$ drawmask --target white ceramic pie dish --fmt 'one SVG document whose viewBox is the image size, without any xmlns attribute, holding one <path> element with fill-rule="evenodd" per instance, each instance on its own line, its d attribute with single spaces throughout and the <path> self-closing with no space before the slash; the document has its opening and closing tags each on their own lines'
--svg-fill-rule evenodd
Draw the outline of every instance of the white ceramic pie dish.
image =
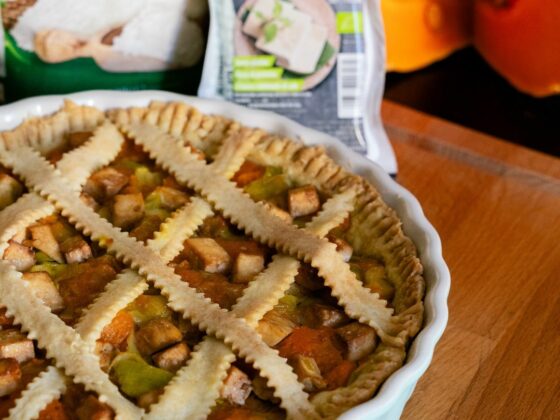
<svg viewBox="0 0 560 420">
<path fill-rule="evenodd" d="M 427 287 L 424 326 L 411 345 L 405 365 L 387 379 L 373 399 L 354 408 L 340 417 L 346 420 L 369 419 L 398 419 L 418 380 L 425 371 L 431 361 L 435 347 L 442 334 L 447 323 L 448 315 L 447 299 L 450 286 L 450 274 L 442 255 L 441 241 L 436 231 L 426 218 L 416 198 L 392 179 L 377 165 L 351 150 L 331 136 L 302 126 L 286 118 L 270 112 L 251 109 L 223 101 L 210 100 L 159 91 L 122 92 L 118 91 L 88 91 L 80 93 L 61 96 L 47 96 L 31 98 L 0 107 L 0 132 L 15 127 L 26 117 L 47 115 L 59 109 L 64 99 L 70 99 L 80 104 L 89 105 L 104 109 L 117 107 L 146 106 L 151 100 L 168 101 L 182 101 L 192 105 L 206 113 L 223 115 L 237 120 L 248 126 L 257 126 L 272 132 L 300 139 L 307 144 L 322 144 L 336 161 L 349 170 L 364 177 L 375 185 L 389 205 L 396 210 L 403 223 L 404 232 L 416 243 L 425 272 Z"/>
</svg>

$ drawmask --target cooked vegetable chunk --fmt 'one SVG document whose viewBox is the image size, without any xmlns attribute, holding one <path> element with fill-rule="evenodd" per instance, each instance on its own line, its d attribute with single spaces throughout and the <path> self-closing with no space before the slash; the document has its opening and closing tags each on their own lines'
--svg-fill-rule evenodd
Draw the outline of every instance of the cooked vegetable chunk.
<svg viewBox="0 0 560 420">
<path fill-rule="evenodd" d="M 247 283 L 251 281 L 254 277 L 264 269 L 264 257 L 261 255 L 257 255 L 247 254 L 242 252 L 238 254 L 233 267 L 233 281 L 237 283 Z"/>
<path fill-rule="evenodd" d="M 265 342 L 270 346 L 274 346 L 280 342 L 294 330 L 297 324 L 288 316 L 276 308 L 270 311 L 262 318 L 257 327 L 257 331 Z"/>
<path fill-rule="evenodd" d="M 113 168 L 109 167 L 98 170 L 90 177 L 86 183 L 83 190 L 88 194 L 100 202 L 117 194 L 126 186 L 129 180 L 129 176 Z"/>
<path fill-rule="evenodd" d="M 15 266 L 16 270 L 20 271 L 24 271 L 30 269 L 35 263 L 35 255 L 32 249 L 28 247 L 13 241 L 9 241 L 9 245 L 4 252 L 3 258 L 8 261 Z"/>
<path fill-rule="evenodd" d="M 0 397 L 8 395 L 17 389 L 21 378 L 22 374 L 19 364 L 17 360 L 13 358 L 4 358 L 0 360 Z"/>
<path fill-rule="evenodd" d="M 192 238 L 185 242 L 186 246 L 190 249 L 200 264 L 200 267 L 205 271 L 211 273 L 223 273 L 228 271 L 231 265 L 231 259 L 228 253 L 212 238 Z"/>
<path fill-rule="evenodd" d="M 134 193 L 132 194 L 120 194 L 115 196 L 112 210 L 113 222 L 117 226 L 126 229 L 130 227 L 140 220 L 141 220 L 144 214 L 144 200 L 141 193 Z"/>
<path fill-rule="evenodd" d="M 64 406 L 60 400 L 54 400 L 44 407 L 39 414 L 38 420 L 69 420 L 69 419 L 65 411 Z"/>
<path fill-rule="evenodd" d="M 172 312 L 168 306 L 165 297 L 160 295 L 141 295 L 127 306 L 126 310 L 132 317 L 135 323 L 141 325 L 153 319 L 160 318 L 171 318 Z"/>
<path fill-rule="evenodd" d="M 186 361 L 190 354 L 190 350 L 188 346 L 185 342 L 180 342 L 168 348 L 153 355 L 152 358 L 156 366 L 162 369 L 174 372 L 178 370 Z"/>
<path fill-rule="evenodd" d="M 267 167 L 264 176 L 256 180 L 245 186 L 245 191 L 250 195 L 253 200 L 258 201 L 270 199 L 283 194 L 288 190 L 289 186 L 288 182 L 285 176 L 281 174 L 281 170 L 277 168 Z"/>
<path fill-rule="evenodd" d="M 244 284 L 238 284 L 230 283 L 224 275 L 199 271 L 191 270 L 185 265 L 182 262 L 176 269 L 177 274 L 181 276 L 184 281 L 188 282 L 190 286 L 195 288 L 223 308 L 230 309 L 241 295 L 244 288 Z"/>
<path fill-rule="evenodd" d="M 0 330 L 0 358 L 13 358 L 17 360 L 17 362 L 22 363 L 33 358 L 35 354 L 33 342 L 27 338 L 20 332 L 18 330 L 10 329 L 8 330 Z"/>
<path fill-rule="evenodd" d="M 35 296 L 39 299 L 54 312 L 61 311 L 64 307 L 64 303 L 62 298 L 50 275 L 46 272 L 27 272 L 23 274 L 23 280 L 29 283 L 31 289 Z"/>
<path fill-rule="evenodd" d="M 33 247 L 45 253 L 51 258 L 59 263 L 64 263 L 64 259 L 61 252 L 60 246 L 53 233 L 49 225 L 45 224 L 38 224 L 40 225 L 31 226 L 29 230 L 31 234 Z"/>
<path fill-rule="evenodd" d="M 85 307 L 91 303 L 97 294 L 103 290 L 108 282 L 113 280 L 116 276 L 117 272 L 115 268 L 112 264 L 110 258 L 99 257 L 101 258 L 91 259 L 84 263 L 66 270 L 61 274 L 61 278 L 58 280 L 59 290 L 66 306 L 78 310 Z"/>
<path fill-rule="evenodd" d="M 0 211 L 16 201 L 19 196 L 23 193 L 23 188 L 21 184 L 14 178 L 9 175 L 4 173 L 0 173 Z"/>
<path fill-rule="evenodd" d="M 77 416 L 79 420 L 110 420 L 114 418 L 114 414 L 112 409 L 108 405 L 101 402 L 97 398 L 90 394 L 80 405 L 76 412 Z"/>
<path fill-rule="evenodd" d="M 339 387 L 346 386 L 351 375 L 356 368 L 356 364 L 353 362 L 348 360 L 344 360 L 338 365 L 332 369 L 325 375 L 325 379 L 327 383 L 327 388 L 330 390 L 335 389 Z"/>
<path fill-rule="evenodd" d="M 114 346 L 117 347 L 127 339 L 130 334 L 134 331 L 134 322 L 132 317 L 126 310 L 120 310 L 110 324 L 106 325 L 103 330 L 100 337 L 100 341 L 109 343 Z"/>
<path fill-rule="evenodd" d="M 249 378 L 244 372 L 232 365 L 229 370 L 221 390 L 220 397 L 226 399 L 233 404 L 242 405 L 250 394 L 252 390 L 251 380 Z"/>
<path fill-rule="evenodd" d="M 135 169 L 134 174 L 131 178 L 131 182 L 130 187 L 135 192 L 140 192 L 146 195 L 153 191 L 155 188 L 163 183 L 163 174 L 158 172 L 152 171 L 146 166 L 140 166 Z"/>
<path fill-rule="evenodd" d="M 157 318 L 148 322 L 139 329 L 136 334 L 136 343 L 139 350 L 142 354 L 148 356 L 165 348 L 181 341 L 183 337 L 180 331 L 173 323 L 166 319 Z"/>
<path fill-rule="evenodd" d="M 172 211 L 180 207 L 186 203 L 189 198 L 187 194 L 177 189 L 165 186 L 158 186 L 154 191 L 150 193 L 146 200 L 146 204 L 151 203 L 154 207 L 156 204 L 158 208 L 159 207 Z"/>
<path fill-rule="evenodd" d="M 131 397 L 139 397 L 148 392 L 164 387 L 173 377 L 173 373 L 152 366 L 146 363 L 141 357 L 136 354 L 130 353 L 123 353 L 114 360 L 111 371 L 117 381 L 120 385 L 120 389 L 127 395 Z"/>
<path fill-rule="evenodd" d="M 265 173 L 265 167 L 254 163 L 250 161 L 245 161 L 234 176 L 233 175 L 232 181 L 236 183 L 241 188 L 262 177 Z"/>
<path fill-rule="evenodd" d="M 296 355 L 293 363 L 295 372 L 300 380 L 304 385 L 304 389 L 308 392 L 315 392 L 324 389 L 327 385 L 325 381 L 322 377 L 318 366 L 315 360 L 310 357 L 302 355 Z"/>
<path fill-rule="evenodd" d="M 377 337 L 374 329 L 366 325 L 361 324 L 357 322 L 352 323 L 336 329 L 337 334 L 344 340 L 347 346 L 347 359 L 351 361 L 358 361 L 372 352 L 376 345 L 376 339 Z"/>
<path fill-rule="evenodd" d="M 321 205 L 318 193 L 315 187 L 311 185 L 301 187 L 292 189 L 288 191 L 288 206 L 290 214 L 293 218 L 314 214 L 319 210 Z"/>
<path fill-rule="evenodd" d="M 313 328 L 324 327 L 338 327 L 348 322 L 348 317 L 343 311 L 331 306 L 318 303 L 312 303 L 304 305 L 302 313 L 302 318 L 303 324 Z"/>
<path fill-rule="evenodd" d="M 282 357 L 286 357 L 292 364 L 296 356 L 301 355 L 312 357 L 316 362 L 323 374 L 335 367 L 343 360 L 342 353 L 337 344 L 337 339 L 335 331 L 330 328 L 325 328 L 313 329 L 306 327 L 300 327 L 295 329 L 292 333 L 282 341 L 278 347 L 279 352 Z"/>
<path fill-rule="evenodd" d="M 80 263 L 85 261 L 92 257 L 92 252 L 91 248 L 85 240 L 81 236 L 77 235 L 65 240 L 61 245 L 61 252 L 63 253 L 67 263 L 69 264 Z"/>
</svg>

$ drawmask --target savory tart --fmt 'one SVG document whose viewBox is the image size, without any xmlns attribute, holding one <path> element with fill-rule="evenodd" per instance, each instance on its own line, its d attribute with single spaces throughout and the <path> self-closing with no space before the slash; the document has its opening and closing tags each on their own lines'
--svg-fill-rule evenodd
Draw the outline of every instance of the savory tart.
<svg viewBox="0 0 560 420">
<path fill-rule="evenodd" d="M 49 117 L 29 119 L 10 132 L 0 133 L 0 275 L 0 416 L 48 419 L 167 418 L 253 419 L 334 417 L 372 397 L 385 379 L 403 364 L 409 343 L 422 327 L 424 282 L 415 247 L 403 233 L 399 219 L 367 181 L 342 169 L 319 148 L 247 127 L 223 117 L 206 115 L 182 103 L 152 103 L 149 107 L 103 111 L 67 102 L 61 110 Z"/>
</svg>

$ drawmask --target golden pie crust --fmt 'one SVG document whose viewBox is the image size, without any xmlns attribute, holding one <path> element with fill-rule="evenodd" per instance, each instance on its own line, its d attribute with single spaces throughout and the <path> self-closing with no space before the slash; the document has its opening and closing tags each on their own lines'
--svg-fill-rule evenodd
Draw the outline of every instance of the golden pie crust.
<svg viewBox="0 0 560 420">
<path fill-rule="evenodd" d="M 422 326 L 424 280 L 414 244 L 402 233 L 401 222 L 372 185 L 338 166 L 321 147 L 307 147 L 299 142 L 243 126 L 224 117 L 206 115 L 183 103 L 153 103 L 145 108 L 116 109 L 105 112 L 67 102 L 60 111 L 49 117 L 28 119 L 13 131 L 0 133 L 0 162 L 23 180 L 31 191 L 0 213 L 0 250 L 4 252 L 12 235 L 57 210 L 79 230 L 113 254 L 127 266 L 87 310 L 74 329 L 66 325 L 32 294 L 12 265 L 0 260 L 0 303 L 56 364 L 33 380 L 9 414 L 14 418 L 34 418 L 51 401 L 65 392 L 67 378 L 98 394 L 99 400 L 111 406 L 119 418 L 206 418 L 216 401 L 228 368 L 237 356 L 246 360 L 266 378 L 289 418 L 334 417 L 373 396 L 383 381 L 404 363 L 408 344 Z M 374 328 L 382 341 L 355 373 L 349 385 L 330 391 L 323 391 L 309 398 L 291 368 L 277 352 L 265 344 L 255 329 L 260 319 L 273 307 L 294 281 L 301 260 L 315 267 L 347 315 Z M 102 330 L 118 312 L 147 289 L 149 281 L 168 298 L 170 308 L 184 315 L 208 334 L 195 349 L 187 365 L 180 369 L 148 413 L 124 397 L 101 369 L 94 345 Z M 80 190 L 90 174 L 114 160 L 127 135 L 180 182 L 200 194 L 166 220 L 154 238 L 143 244 L 109 223 L 79 199 Z M 183 242 L 216 210 L 255 239 L 279 251 L 267 268 L 252 281 L 231 311 L 224 310 L 181 280 L 167 264 L 179 253 Z M 267 206 L 257 203 L 229 180 L 247 158 L 262 165 L 280 166 L 289 177 L 303 184 L 311 184 L 330 197 L 315 218 L 301 229 L 275 216 Z M 392 308 L 360 283 L 325 235 L 351 214 L 353 220 L 349 239 L 354 250 L 383 261 L 388 277 L 396 290 Z M 65 154 L 55 166 L 41 156 L 64 145 L 66 134 L 75 131 L 93 131 L 93 135 L 85 144 Z M 193 147 L 212 159 L 212 164 L 199 159 Z"/>
</svg>

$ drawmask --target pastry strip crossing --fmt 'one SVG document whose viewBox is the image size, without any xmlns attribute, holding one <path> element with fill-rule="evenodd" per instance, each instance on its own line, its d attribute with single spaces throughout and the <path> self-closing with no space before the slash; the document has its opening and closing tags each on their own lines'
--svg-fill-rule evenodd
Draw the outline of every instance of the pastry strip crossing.
<svg viewBox="0 0 560 420">
<path fill-rule="evenodd" d="M 187 285 L 152 251 L 134 239 L 115 228 L 108 222 L 100 217 L 90 208 L 80 201 L 77 194 L 65 185 L 64 178 L 30 147 L 24 147 L 2 153 L 3 161 L 25 180 L 28 185 L 53 202 L 76 227 L 97 241 L 124 262 L 152 281 L 168 297 L 171 308 L 182 313 L 203 329 L 228 343 L 242 357 L 254 365 L 276 390 L 277 394 L 281 399 L 281 405 L 291 417 L 308 417 L 313 415 L 314 411 L 294 373 L 277 351 L 269 348 L 252 328 L 245 322 L 232 316 Z"/>
<path fill-rule="evenodd" d="M 166 414 L 178 418 L 201 419 L 206 417 L 219 395 L 221 383 L 226 376 L 228 369 L 236 356 L 222 343 L 207 336 L 198 347 L 190 362 L 173 380 L 173 384 L 160 399 L 158 405 L 152 408 L 147 417 L 155 420 Z M 249 285 L 232 310 L 235 315 L 244 318 L 254 329 L 265 314 L 274 307 L 293 282 L 300 266 L 299 261 L 286 255 L 276 255 L 265 271 L 261 272 Z M 354 192 L 349 190 L 344 193 L 335 196 L 326 202 L 322 211 L 305 227 L 308 231 L 323 236 L 334 227 L 338 226 L 353 208 Z M 176 404 L 180 399 L 193 402 L 189 404 Z"/>
<path fill-rule="evenodd" d="M 328 287 L 332 288 L 332 293 L 350 316 L 374 328 L 383 341 L 395 345 L 402 345 L 404 341 L 399 324 L 392 319 L 393 310 L 386 307 L 386 303 L 361 285 L 355 275 L 337 252 L 334 245 L 281 220 L 272 216 L 264 205 L 256 203 L 229 181 L 213 171 L 211 167 L 198 160 L 172 137 L 155 127 L 142 123 L 134 123 L 120 127 L 146 150 L 158 163 L 173 173 L 178 180 L 199 192 L 227 217 L 259 241 L 276 248 L 282 252 L 304 260 L 316 268 Z"/>
</svg>

